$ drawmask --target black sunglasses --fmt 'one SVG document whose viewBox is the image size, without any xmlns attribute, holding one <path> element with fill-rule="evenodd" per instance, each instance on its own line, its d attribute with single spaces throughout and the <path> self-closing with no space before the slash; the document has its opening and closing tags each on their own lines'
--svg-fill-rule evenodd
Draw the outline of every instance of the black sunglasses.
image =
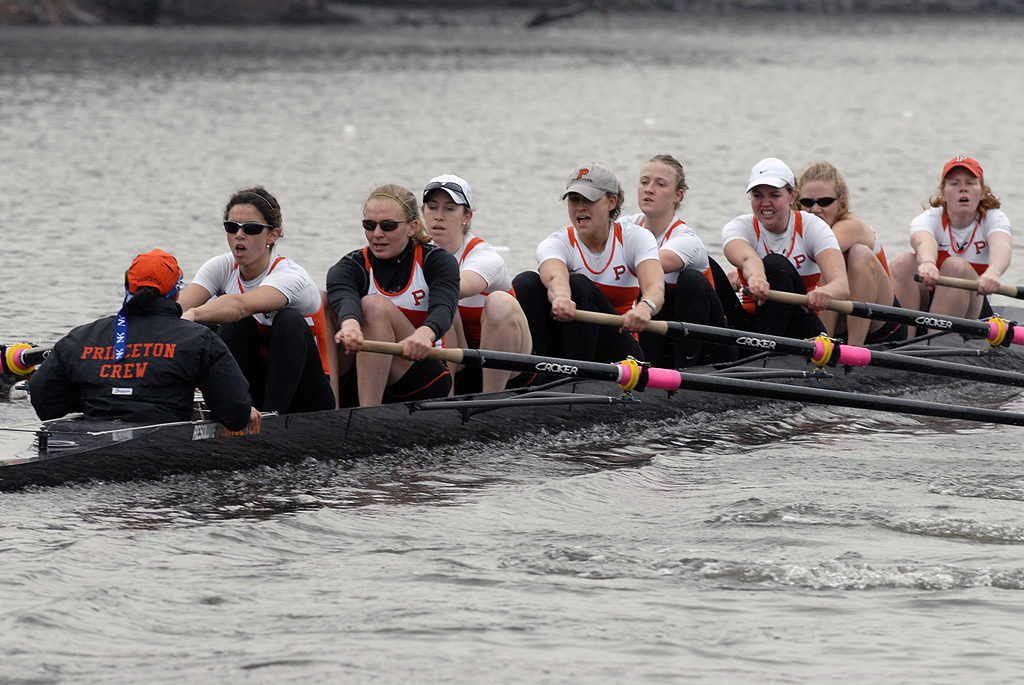
<svg viewBox="0 0 1024 685">
<path fill-rule="evenodd" d="M 458 194 L 467 205 L 465 191 L 462 186 L 454 182 L 432 182 L 427 185 L 424 190 L 424 200 L 426 200 L 426 196 L 433 190 L 442 189 L 453 191 Z"/>
<path fill-rule="evenodd" d="M 809 198 L 800 198 L 798 203 L 807 208 L 812 208 L 816 203 L 823 208 L 827 207 L 834 203 L 839 198 L 833 197 L 822 197 L 817 199 Z"/>
<path fill-rule="evenodd" d="M 367 219 L 363 219 L 361 223 L 365 231 L 374 231 L 379 224 L 382 231 L 387 232 L 393 231 L 402 223 L 406 223 L 405 221 L 383 220 L 379 222 Z"/>
<path fill-rule="evenodd" d="M 257 222 L 248 222 L 240 223 L 236 221 L 227 220 L 223 222 L 225 231 L 230 234 L 236 234 L 239 229 L 243 230 L 246 235 L 258 235 L 265 229 L 273 229 L 273 226 Z"/>
</svg>

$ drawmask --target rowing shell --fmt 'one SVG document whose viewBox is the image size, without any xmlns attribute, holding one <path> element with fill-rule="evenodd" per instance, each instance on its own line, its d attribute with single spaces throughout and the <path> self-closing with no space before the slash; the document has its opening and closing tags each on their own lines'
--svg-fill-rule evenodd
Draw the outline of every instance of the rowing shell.
<svg viewBox="0 0 1024 685">
<path fill-rule="evenodd" d="M 0 490 L 14 490 L 31 484 L 52 485 L 81 480 L 126 480 L 217 469 L 232 470 L 305 459 L 365 459 L 413 448 L 429 450 L 471 441 L 498 443 L 524 434 L 553 433 L 598 425 L 623 425 L 631 431 L 660 419 L 679 419 L 682 409 L 693 422 L 696 407 L 704 420 L 715 421 L 714 413 L 753 410 L 766 399 L 739 390 L 730 395 L 698 390 L 624 392 L 615 382 L 567 378 L 536 388 L 425 401 L 287 415 L 266 415 L 260 424 L 234 433 L 209 420 L 142 426 L 75 418 L 54 420 L 23 432 L 23 444 L 11 458 L 0 454 Z M 988 402 L 993 407 L 1013 396 L 1017 390 L 891 369 L 840 367 L 822 372 L 805 360 L 789 356 L 754 357 L 728 367 L 686 369 L 686 376 L 710 381 L 715 379 L 772 381 L 773 386 L 798 392 L 837 391 L 891 395 L 896 391 L 911 395 L 931 387 L 960 388 L 956 397 Z M 958 361 L 1005 370 L 1024 370 L 1024 354 L 1019 347 L 991 349 L 984 341 L 966 343 L 958 336 L 948 334 L 904 348 L 901 353 L 928 356 L 955 356 Z"/>
</svg>

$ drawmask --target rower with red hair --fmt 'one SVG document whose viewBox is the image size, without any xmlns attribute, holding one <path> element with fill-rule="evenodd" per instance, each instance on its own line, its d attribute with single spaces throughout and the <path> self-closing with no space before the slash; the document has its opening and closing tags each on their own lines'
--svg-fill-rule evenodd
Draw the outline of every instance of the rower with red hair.
<svg viewBox="0 0 1024 685">
<path fill-rule="evenodd" d="M 911 309 L 967 318 L 992 315 L 986 297 L 1000 286 L 999 280 L 1009 265 L 1012 251 L 1012 229 L 1009 219 L 1000 208 L 1000 202 L 985 181 L 981 165 L 975 159 L 960 155 L 944 164 L 937 192 L 929 200 L 930 206 L 910 223 L 910 241 L 913 251 L 897 255 L 890 264 L 896 295 L 903 306 Z M 977 292 L 936 286 L 939 276 L 977 280 Z M 920 276 L 920 283 L 914 281 L 915 273 Z"/>
</svg>

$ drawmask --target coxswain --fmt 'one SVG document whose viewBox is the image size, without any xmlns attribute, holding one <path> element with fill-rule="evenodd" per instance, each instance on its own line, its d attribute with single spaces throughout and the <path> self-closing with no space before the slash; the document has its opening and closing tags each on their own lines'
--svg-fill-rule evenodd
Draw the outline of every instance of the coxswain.
<svg viewBox="0 0 1024 685">
<path fill-rule="evenodd" d="M 77 411 L 90 418 L 120 420 L 134 425 L 186 421 L 193 418 L 195 388 L 199 389 L 213 417 L 230 430 L 240 430 L 261 417 L 251 405 L 245 378 L 225 344 L 207 327 L 183 320 L 177 300 L 183 275 L 174 256 L 158 249 L 136 256 L 124 277 L 125 296 L 120 313 L 75 328 L 55 344 L 51 352 L 30 378 L 30 400 L 39 418 L 47 421 Z"/>
</svg>

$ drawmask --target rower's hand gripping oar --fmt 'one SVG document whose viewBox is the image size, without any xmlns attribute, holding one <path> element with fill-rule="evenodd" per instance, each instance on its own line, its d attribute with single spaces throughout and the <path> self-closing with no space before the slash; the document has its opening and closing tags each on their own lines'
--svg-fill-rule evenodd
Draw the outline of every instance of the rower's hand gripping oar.
<svg viewBox="0 0 1024 685">
<path fill-rule="evenodd" d="M 942 276 L 938 276 L 937 285 L 975 291 L 978 289 L 978 283 L 974 280 Z M 1024 300 L 1024 286 L 1019 286 L 1005 285 L 1001 284 L 995 291 L 996 293 L 1018 299 Z M 914 274 L 914 280 L 920 283 L 921 279 L 919 274 Z"/>
<path fill-rule="evenodd" d="M 496 351 L 461 348 L 431 348 L 427 355 L 441 360 L 476 366 L 524 372 L 537 372 L 555 375 L 613 381 L 625 388 L 649 388 L 671 390 L 684 389 L 838 406 L 842 406 L 1003 424 L 1024 426 L 1024 414 L 917 400 L 883 397 L 817 388 L 801 387 L 738 378 L 681 372 L 669 369 L 643 366 L 631 359 L 617 364 L 563 359 Z M 402 348 L 400 343 L 364 340 L 362 351 L 401 356 Z"/>
<path fill-rule="evenodd" d="M 657 334 L 676 334 L 710 342 L 732 344 L 761 351 L 771 351 L 805 356 L 820 368 L 830 365 L 866 366 L 870 365 L 909 371 L 936 374 L 1019 387 L 1024 387 L 1024 374 L 964 364 L 915 357 L 888 352 L 875 351 L 862 347 L 838 343 L 827 337 L 821 336 L 812 340 L 803 340 L 676 321 L 651 320 L 645 330 Z M 621 326 L 623 317 L 611 314 L 578 310 L 575 317 L 577 321 L 617 327 Z"/>
<path fill-rule="evenodd" d="M 50 352 L 50 348 L 36 347 L 22 343 L 6 346 L 0 346 L 0 373 L 10 373 L 22 376 L 27 375 L 33 371 L 36 365 L 42 362 Z"/>
<path fill-rule="evenodd" d="M 856 301 L 832 300 L 827 308 L 840 313 L 869 319 L 889 321 L 926 328 L 958 333 L 970 337 L 986 339 L 992 347 L 1005 346 L 1012 344 L 1024 344 L 1024 327 L 1018 326 L 1014 322 L 995 317 L 985 321 L 964 318 Z M 768 300 L 801 306 L 807 306 L 807 295 L 775 290 L 770 290 L 767 297 Z"/>
</svg>

